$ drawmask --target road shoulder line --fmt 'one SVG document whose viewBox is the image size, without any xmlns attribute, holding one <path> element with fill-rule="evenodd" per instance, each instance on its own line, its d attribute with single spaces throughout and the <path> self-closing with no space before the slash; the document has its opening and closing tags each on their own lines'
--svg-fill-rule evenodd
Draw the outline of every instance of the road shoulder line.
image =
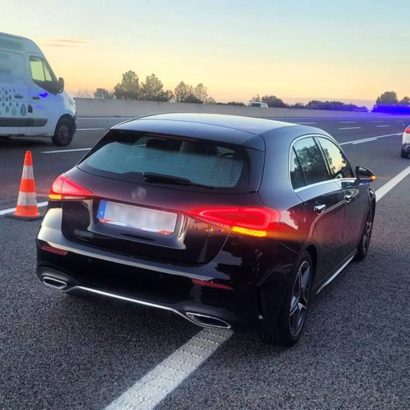
<svg viewBox="0 0 410 410">
<path fill-rule="evenodd" d="M 107 405 L 106 410 L 119 410 L 126 409 L 145 410 L 152 409 L 156 406 L 170 393 L 174 390 L 192 373 L 204 362 L 225 342 L 233 335 L 233 331 L 213 329 L 204 329 L 194 336 L 187 342 L 150 371 L 108 406 Z"/>
</svg>

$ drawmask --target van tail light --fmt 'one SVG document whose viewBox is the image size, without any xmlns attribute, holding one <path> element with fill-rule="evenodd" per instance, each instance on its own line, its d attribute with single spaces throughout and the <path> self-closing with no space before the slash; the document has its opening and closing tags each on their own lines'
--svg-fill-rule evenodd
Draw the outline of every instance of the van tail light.
<svg viewBox="0 0 410 410">
<path fill-rule="evenodd" d="M 221 225 L 228 228 L 235 233 L 257 237 L 265 237 L 275 230 L 276 225 L 280 219 L 280 213 L 276 210 L 264 207 L 233 207 L 228 206 L 224 207 L 208 207 L 192 209 L 186 213 L 193 218 L 217 225 Z"/>
<path fill-rule="evenodd" d="M 94 195 L 91 191 L 76 182 L 73 181 L 64 174 L 62 174 L 54 181 L 48 195 L 49 200 L 53 201 L 76 200 L 92 198 Z"/>
<path fill-rule="evenodd" d="M 410 126 L 406 128 L 404 132 L 410 134 Z"/>
</svg>

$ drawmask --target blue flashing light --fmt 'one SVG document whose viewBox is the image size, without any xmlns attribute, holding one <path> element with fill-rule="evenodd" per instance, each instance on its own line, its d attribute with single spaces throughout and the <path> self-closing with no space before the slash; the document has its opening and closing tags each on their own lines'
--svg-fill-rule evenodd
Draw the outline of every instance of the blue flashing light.
<svg viewBox="0 0 410 410">
<path fill-rule="evenodd" d="M 401 115 L 410 115 L 410 106 L 398 105 L 375 105 L 372 111 L 374 112 Z"/>
</svg>

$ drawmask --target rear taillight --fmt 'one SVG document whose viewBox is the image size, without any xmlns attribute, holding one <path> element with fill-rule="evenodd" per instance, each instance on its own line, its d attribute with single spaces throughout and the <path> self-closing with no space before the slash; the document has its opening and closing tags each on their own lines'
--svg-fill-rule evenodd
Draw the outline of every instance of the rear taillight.
<svg viewBox="0 0 410 410">
<path fill-rule="evenodd" d="M 410 127 L 407 127 L 404 132 L 410 134 Z"/>
<path fill-rule="evenodd" d="M 187 212 L 189 216 L 206 222 L 224 226 L 229 228 L 233 232 L 240 234 L 248 235 L 258 237 L 265 237 L 275 230 L 275 226 L 279 221 L 280 217 L 280 213 L 276 210 L 263 207 L 234 207 L 228 206 L 226 207 L 210 207 L 193 209 Z"/>
<path fill-rule="evenodd" d="M 95 195 L 91 191 L 76 182 L 75 182 L 70 179 L 64 174 L 63 174 L 56 178 L 56 179 L 53 183 L 49 193 L 49 200 L 54 201 L 72 200 L 87 199 L 91 198 Z"/>
</svg>

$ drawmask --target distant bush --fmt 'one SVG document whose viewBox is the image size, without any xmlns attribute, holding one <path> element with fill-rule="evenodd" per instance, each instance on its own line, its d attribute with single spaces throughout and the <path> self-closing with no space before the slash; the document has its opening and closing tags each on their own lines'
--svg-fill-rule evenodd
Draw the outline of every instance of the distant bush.
<svg viewBox="0 0 410 410">
<path fill-rule="evenodd" d="M 358 106 L 354 104 L 348 104 L 338 101 L 323 101 L 313 100 L 306 104 L 306 109 L 325 110 L 351 111 L 368 112 L 367 108 L 363 106 Z"/>
<path fill-rule="evenodd" d="M 247 106 L 242 102 L 231 101 L 227 103 L 226 104 L 226 105 L 237 106 L 243 106 L 241 107 Z"/>
</svg>

